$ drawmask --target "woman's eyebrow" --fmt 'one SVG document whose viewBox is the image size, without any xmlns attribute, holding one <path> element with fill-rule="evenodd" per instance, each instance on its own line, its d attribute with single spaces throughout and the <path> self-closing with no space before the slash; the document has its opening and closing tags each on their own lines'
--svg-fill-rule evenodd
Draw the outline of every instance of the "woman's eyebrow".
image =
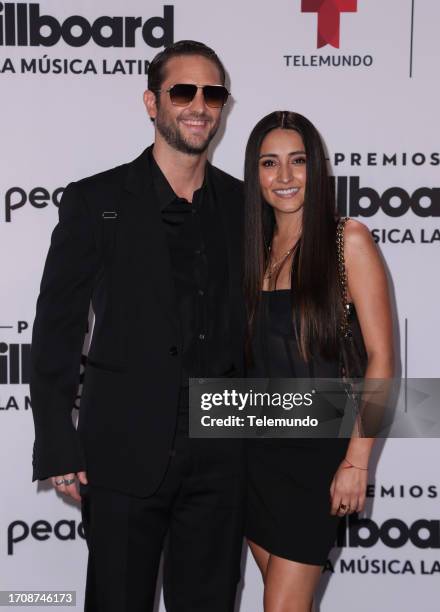
<svg viewBox="0 0 440 612">
<path fill-rule="evenodd" d="M 263 157 L 279 157 L 278 154 L 272 153 L 267 153 L 259 155 L 259 159 L 261 159 Z M 305 154 L 305 151 L 303 150 L 296 150 L 298 151 L 293 151 L 288 154 L 289 155 Z"/>
</svg>

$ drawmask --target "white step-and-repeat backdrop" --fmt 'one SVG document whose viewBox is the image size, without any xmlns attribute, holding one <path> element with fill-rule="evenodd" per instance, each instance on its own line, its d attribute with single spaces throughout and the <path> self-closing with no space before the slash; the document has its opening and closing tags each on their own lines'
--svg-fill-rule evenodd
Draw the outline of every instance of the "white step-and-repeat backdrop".
<svg viewBox="0 0 440 612">
<path fill-rule="evenodd" d="M 31 484 L 31 454 L 33 429 L 28 392 L 30 336 L 39 283 L 62 188 L 69 182 L 132 159 L 153 139 L 152 127 L 142 104 L 148 62 L 164 45 L 183 38 L 202 40 L 218 51 L 228 69 L 233 99 L 225 113 L 225 126 L 213 151 L 213 163 L 241 178 L 245 144 L 252 127 L 264 114 L 279 108 L 304 113 L 320 128 L 337 182 L 340 210 L 367 223 L 379 244 L 390 274 L 402 377 L 439 377 L 438 281 L 440 233 L 439 49 L 440 3 L 436 0 L 248 0 L 217 2 L 178 0 L 165 4 L 156 0 L 43 0 L 32 3 L 0 2 L 0 251 L 1 273 L 0 334 L 0 589 L 76 589 L 78 609 L 82 609 L 86 554 L 78 507 L 61 499 L 46 485 Z M 324 573 L 319 598 L 320 611 L 433 612 L 439 610 L 440 544 L 439 470 L 440 450 L 438 439 L 402 439 L 377 443 L 371 474 L 367 512 L 357 521 L 347 519 Z M 261 611 L 261 582 L 252 558 L 247 557 L 240 611 Z"/>
</svg>

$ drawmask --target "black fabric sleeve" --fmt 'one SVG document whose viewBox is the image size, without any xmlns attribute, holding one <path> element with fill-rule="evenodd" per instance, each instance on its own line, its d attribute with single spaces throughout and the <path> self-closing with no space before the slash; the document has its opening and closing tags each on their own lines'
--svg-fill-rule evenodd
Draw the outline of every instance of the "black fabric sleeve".
<svg viewBox="0 0 440 612">
<path fill-rule="evenodd" d="M 35 429 L 35 439 L 33 455 L 33 480 L 79 471 L 86 468 L 77 432 L 72 421 L 72 411 L 77 393 L 79 382 L 81 353 L 87 326 L 90 301 L 98 264 L 98 256 L 92 215 L 85 202 L 80 196 L 78 183 L 70 183 L 65 190 L 59 208 L 59 221 L 53 232 L 41 283 L 32 335 L 30 393 Z"/>
</svg>

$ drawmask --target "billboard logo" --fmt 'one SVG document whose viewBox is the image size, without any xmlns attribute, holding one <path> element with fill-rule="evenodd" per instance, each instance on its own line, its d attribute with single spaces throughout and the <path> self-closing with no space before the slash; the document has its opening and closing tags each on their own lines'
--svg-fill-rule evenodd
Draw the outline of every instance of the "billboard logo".
<svg viewBox="0 0 440 612">
<path fill-rule="evenodd" d="M 360 185 L 360 176 L 339 176 L 333 179 L 337 195 L 337 208 L 342 216 L 363 217 L 372 217 L 381 210 L 387 216 L 396 218 L 401 217 L 411 210 L 416 216 L 424 218 L 431 217 L 440 217 L 440 188 L 419 187 L 412 194 L 400 187 L 396 186 L 391 187 L 380 193 L 373 188 Z"/>
<path fill-rule="evenodd" d="M 4 342 L 0 342 L 0 385 L 15 384 L 28 384 L 30 379 L 30 354 L 31 344 L 8 344 Z"/>
<path fill-rule="evenodd" d="M 6 3 L 0 2 L 0 46 L 13 46 L 50 47 L 56 45 L 61 39 L 66 44 L 73 47 L 81 47 L 92 41 L 100 47 L 135 47 L 139 31 L 144 43 L 153 48 L 166 47 L 173 43 L 174 29 L 174 5 L 165 5 L 163 16 L 152 17 L 144 21 L 142 17 L 119 17 L 103 16 L 99 17 L 92 23 L 82 15 L 71 15 L 61 23 L 57 18 L 49 14 L 40 14 L 40 5 L 36 3 Z"/>
<path fill-rule="evenodd" d="M 301 9 L 303 13 L 317 13 L 318 19 L 317 47 L 321 48 L 327 45 L 330 45 L 336 48 L 340 48 L 340 23 L 341 13 L 350 12 L 357 12 L 357 0 L 302 0 Z"/>
<path fill-rule="evenodd" d="M 353 514 L 340 524 L 337 534 L 337 547 L 358 547 L 369 548 L 374 546 L 380 541 L 389 548 L 400 548 L 410 542 L 418 548 L 425 549 L 440 549 L 440 520 L 418 519 L 410 525 L 397 518 L 390 518 L 380 525 L 371 519 L 363 518 L 358 518 L 357 514 Z"/>
</svg>

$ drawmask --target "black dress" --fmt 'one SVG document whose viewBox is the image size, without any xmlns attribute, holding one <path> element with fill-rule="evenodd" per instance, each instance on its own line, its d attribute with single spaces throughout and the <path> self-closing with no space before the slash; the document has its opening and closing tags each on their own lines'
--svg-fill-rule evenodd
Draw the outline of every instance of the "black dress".
<svg viewBox="0 0 440 612">
<path fill-rule="evenodd" d="M 349 439 L 291 438 L 276 439 L 252 439 L 247 442 L 248 478 L 247 537 L 270 553 L 297 562 L 319 565 L 325 564 L 328 554 L 334 543 L 340 518 L 331 515 L 330 484 L 339 465 L 346 453 Z M 299 355 L 292 322 L 291 294 L 289 290 L 262 291 L 260 312 L 256 324 L 253 342 L 254 363 L 247 373 L 249 377 L 339 378 L 339 360 L 332 361 L 316 358 L 307 365 Z"/>
</svg>

